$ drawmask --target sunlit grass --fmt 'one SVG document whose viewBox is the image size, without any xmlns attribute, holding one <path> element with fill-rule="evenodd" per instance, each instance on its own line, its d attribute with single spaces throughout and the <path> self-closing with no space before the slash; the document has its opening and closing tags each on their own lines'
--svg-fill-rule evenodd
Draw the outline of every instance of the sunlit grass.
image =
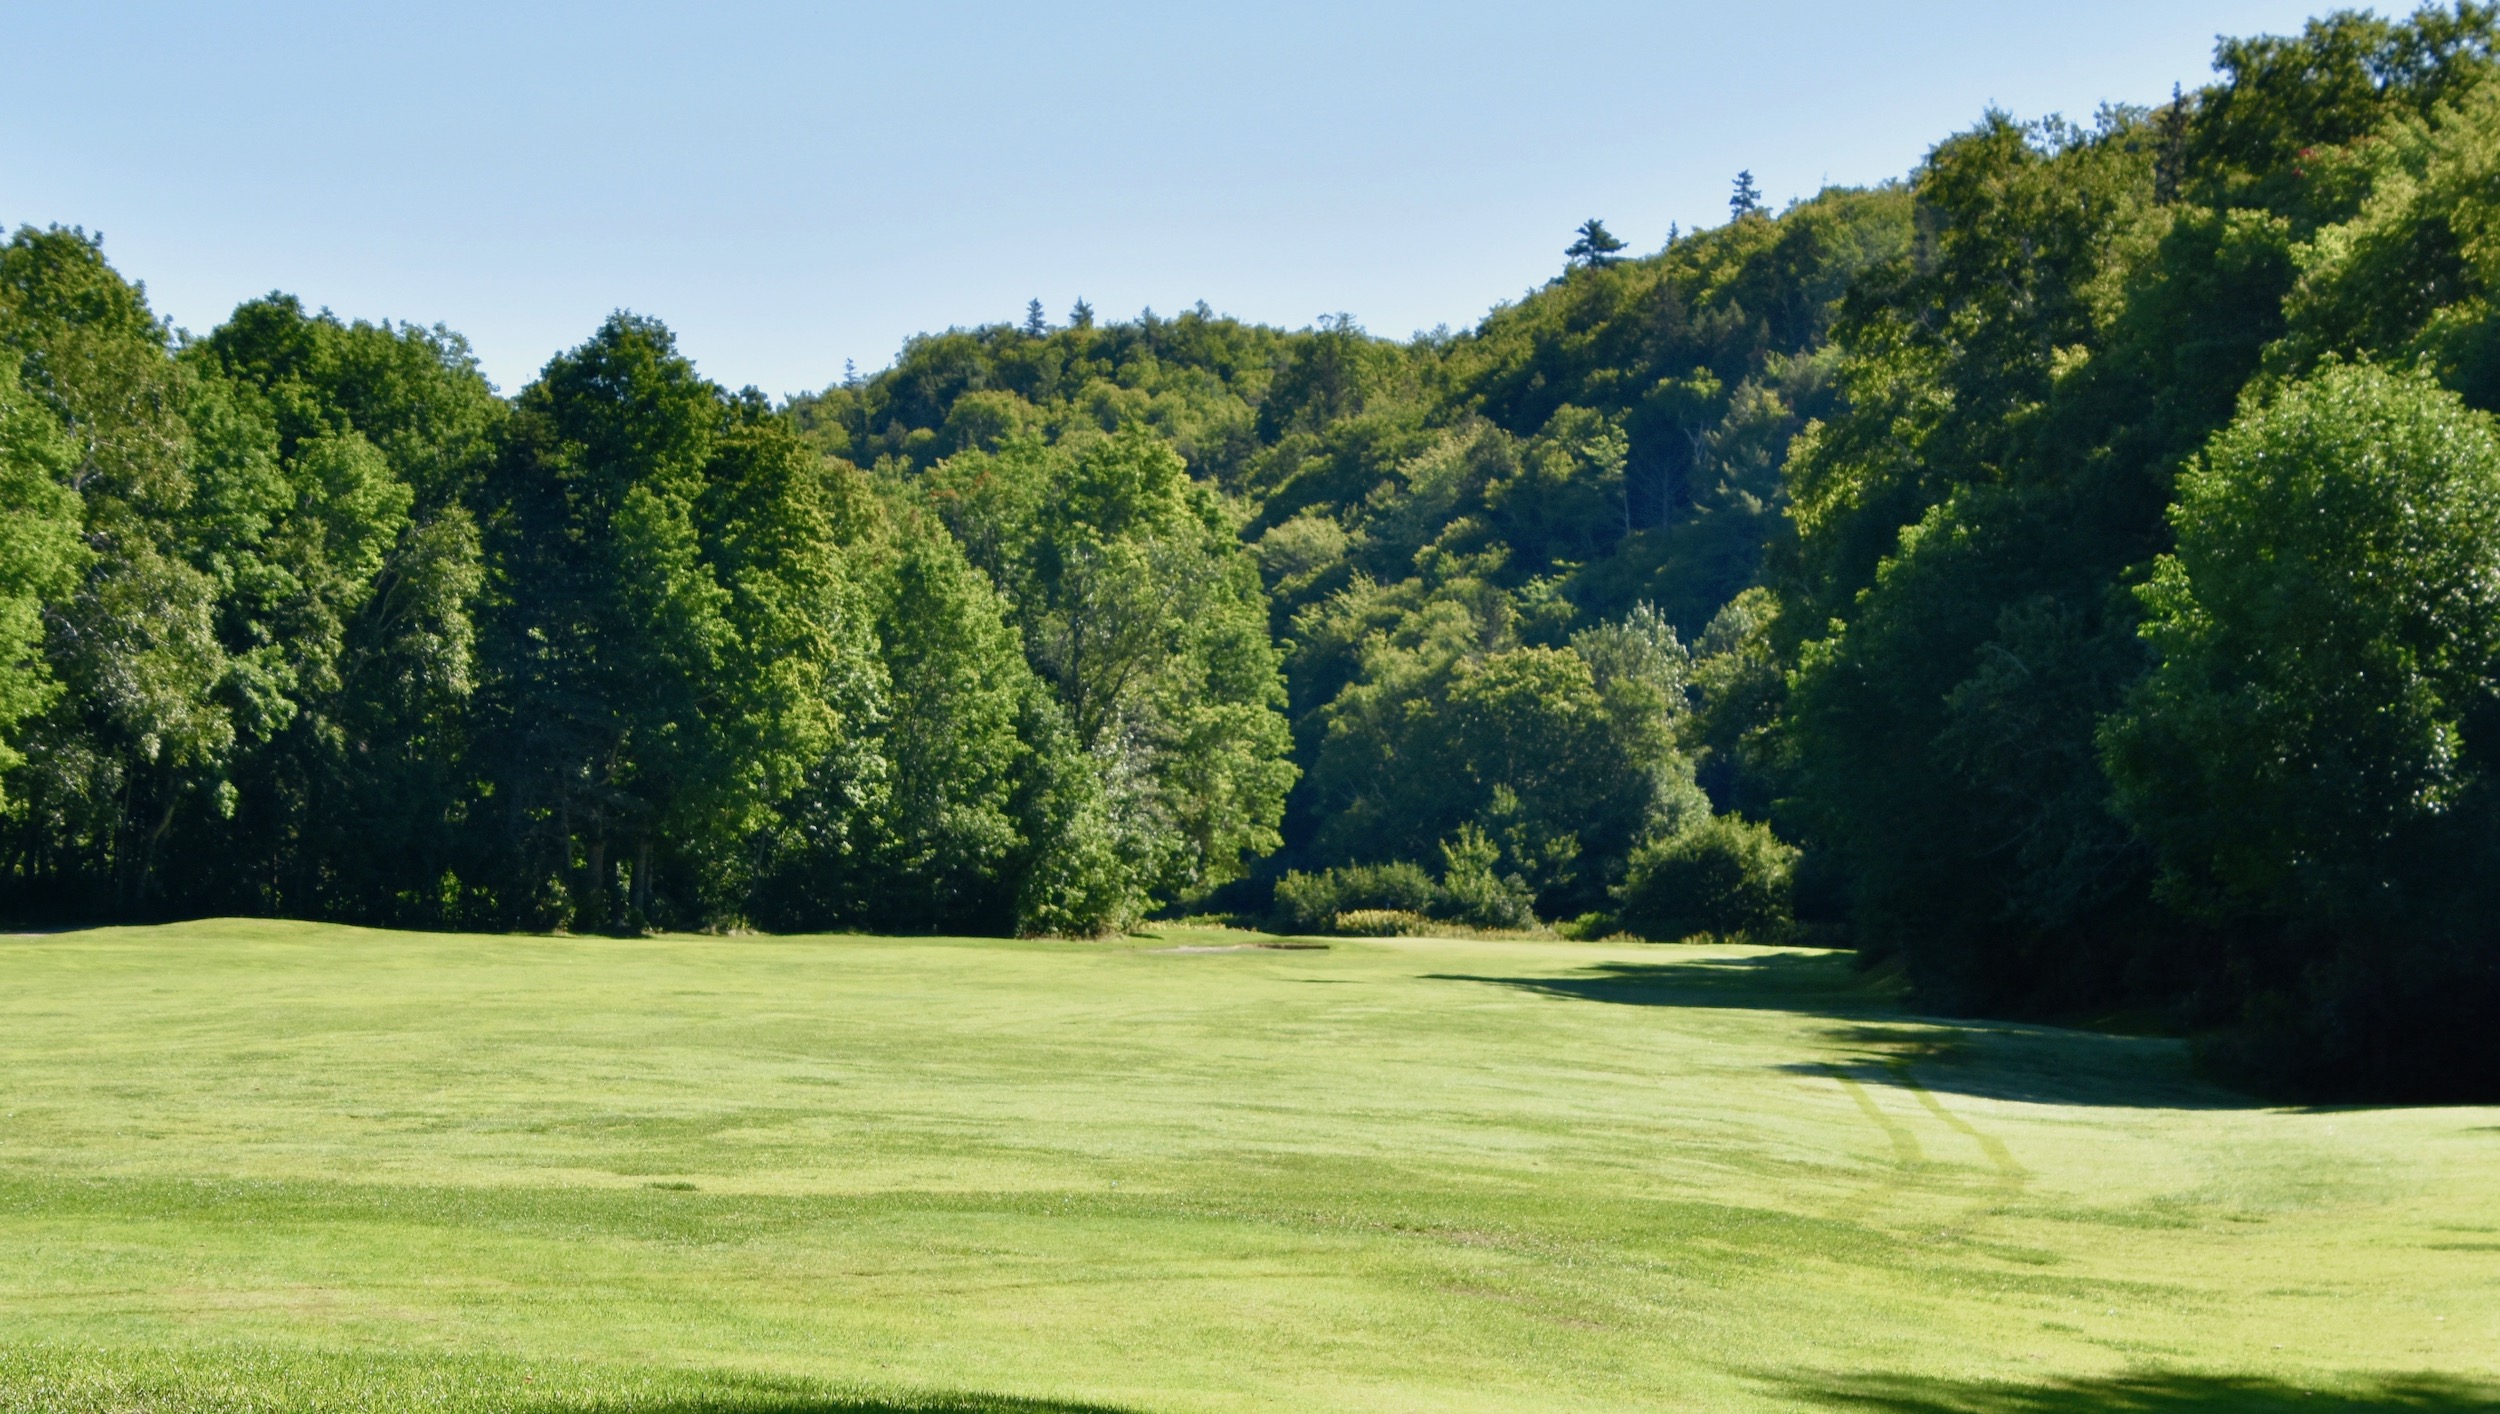
<svg viewBox="0 0 2500 1414">
<path fill-rule="evenodd" d="M 2267 1110 L 2193 1080 L 2172 1042 L 1912 1018 L 1820 953 L 1410 938 L 1282 952 L 1203 930 L 1103 944 L 830 938 L 624 940 L 415 936 L 255 921 L 0 939 L 0 1410 L 559 1409 L 612 1411 L 1739 1408 L 1965 1409 L 2482 1407 L 2500 1368 L 2500 1110 Z"/>
</svg>

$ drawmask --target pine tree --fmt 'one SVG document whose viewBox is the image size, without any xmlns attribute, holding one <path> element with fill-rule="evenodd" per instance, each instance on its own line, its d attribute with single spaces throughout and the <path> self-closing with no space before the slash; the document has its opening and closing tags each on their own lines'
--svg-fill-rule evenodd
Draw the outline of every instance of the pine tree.
<svg viewBox="0 0 2500 1414">
<path fill-rule="evenodd" d="M 1035 338 L 1043 337 L 1049 331 L 1042 303 L 1037 297 L 1029 301 L 1022 332 L 1028 337 Z"/>
<path fill-rule="evenodd" d="M 2155 201 L 2166 205 L 2176 201 L 2186 164 L 2186 146 L 2189 111 L 2188 100 L 2175 82 L 2171 102 L 2155 114 L 2156 152 L 2154 170 Z"/>
<path fill-rule="evenodd" d="M 1567 259 L 1572 267 L 1601 267 L 1614 264 L 1620 257 L 1616 254 L 1625 248 L 1625 242 L 1606 230 L 1601 219 L 1591 218 L 1576 229 L 1577 239 L 1566 250 Z"/>
<path fill-rule="evenodd" d="M 1732 220 L 1763 212 L 1764 208 L 1759 189 L 1751 172 L 1745 169 L 1737 175 L 1729 202 Z"/>
</svg>

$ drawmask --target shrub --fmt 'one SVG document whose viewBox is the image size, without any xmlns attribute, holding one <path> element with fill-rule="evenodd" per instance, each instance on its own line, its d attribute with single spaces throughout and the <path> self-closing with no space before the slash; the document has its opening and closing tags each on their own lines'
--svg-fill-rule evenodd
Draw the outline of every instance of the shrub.
<svg viewBox="0 0 2500 1414">
<path fill-rule="evenodd" d="M 1273 894 L 1278 925 L 1284 932 L 1334 932 L 1340 914 L 1374 910 L 1423 915 L 1435 909 L 1440 892 L 1424 869 L 1415 863 L 1400 861 L 1386 864 L 1341 866 L 1312 874 L 1289 870 L 1277 883 Z"/>
<path fill-rule="evenodd" d="M 1614 889 L 1620 925 L 1635 935 L 1654 940 L 1674 940 L 1700 933 L 1769 933 L 1791 924 L 1791 884 L 1798 851 L 1777 839 L 1767 826 L 1723 814 L 1672 835 L 1645 841 L 1632 855 L 1624 882 Z"/>
<path fill-rule="evenodd" d="M 1274 885 L 1273 925 L 1281 931 L 1412 934 L 1434 921 L 1487 930 L 1523 930 L 1537 927 L 1531 892 L 1519 874 L 1499 874 L 1500 847 L 1471 823 L 1442 845 L 1446 870 L 1438 884 L 1422 866 L 1409 861 L 1341 866 L 1316 873 L 1289 871 Z"/>
<path fill-rule="evenodd" d="M 1477 825 L 1463 825 L 1454 839 L 1441 845 L 1446 866 L 1433 915 L 1485 929 L 1525 929 L 1535 927 L 1537 922 L 1527 884 L 1516 874 L 1503 876 L 1495 873 L 1501 850 Z"/>
<path fill-rule="evenodd" d="M 1341 935 L 1383 937 L 1427 935 L 1435 930 L 1431 920 L 1414 912 L 1385 909 L 1358 909 L 1339 914 L 1332 921 L 1332 931 Z"/>
<path fill-rule="evenodd" d="M 1558 936 L 1575 941 L 1599 941 L 1623 936 L 1617 915 L 1601 911 L 1591 911 L 1556 923 L 1553 930 Z"/>
</svg>

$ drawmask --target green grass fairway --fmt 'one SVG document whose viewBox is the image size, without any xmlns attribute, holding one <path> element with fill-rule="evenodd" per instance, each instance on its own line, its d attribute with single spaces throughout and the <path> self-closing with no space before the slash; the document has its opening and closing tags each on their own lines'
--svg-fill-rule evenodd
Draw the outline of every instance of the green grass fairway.
<svg viewBox="0 0 2500 1414">
<path fill-rule="evenodd" d="M 2268 1109 L 2193 1081 L 2174 1042 L 1916 1019 L 1821 953 L 1515 941 L 1340 941 L 1323 951 L 1222 947 L 1246 936 L 1179 931 L 1103 944 L 865 938 L 465 938 L 224 920 L 0 941 L 0 1410 L 482 1409 L 660 1411 L 1849 1409 L 1873 1410 L 2487 1409 L 2500 1397 L 2500 1109 Z"/>
</svg>

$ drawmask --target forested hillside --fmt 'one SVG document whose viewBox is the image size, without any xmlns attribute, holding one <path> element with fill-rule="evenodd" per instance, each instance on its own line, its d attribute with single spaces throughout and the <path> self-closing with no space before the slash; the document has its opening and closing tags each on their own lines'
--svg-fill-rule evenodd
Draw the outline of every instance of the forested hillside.
<svg viewBox="0 0 2500 1414">
<path fill-rule="evenodd" d="M 1217 912 L 1302 930 L 1557 927 L 1665 939 L 1736 932 L 1854 946 L 1940 1008 L 2065 1017 L 2117 1014 L 2199 1033 L 2227 1073 L 2317 1093 L 2500 1094 L 2500 432 L 2500 107 L 2494 10 L 2469 4 L 2393 22 L 2344 12 L 2292 36 L 2225 42 L 2212 85 L 2077 124 L 1987 114 L 1899 182 L 1767 210 L 1741 177 L 1726 221 L 1639 256 L 1592 219 L 1553 280 L 1463 332 L 1378 339 L 1342 315 L 1290 332 L 1194 311 L 1103 322 L 1087 308 L 915 339 L 890 369 L 781 404 L 706 382 L 656 320 L 622 313 L 504 398 L 450 330 L 345 321 L 272 294 L 202 337 L 172 332 L 78 230 L 21 228 L 0 264 L 0 754 L 9 910 L 55 921 L 233 911 L 456 927 L 1112 931 L 1154 911 Z"/>
<path fill-rule="evenodd" d="M 1909 249 L 1913 202 L 1907 191 L 1832 192 L 1776 218 L 1741 197 L 1733 220 L 1642 260 L 1617 259 L 1602 224 L 1590 223 L 1564 276 L 1465 335 L 1432 334 L 1402 345 L 1367 337 L 1343 316 L 1291 335 L 1195 312 L 1102 326 L 1083 308 L 1055 329 L 1044 318 L 916 340 L 888 373 L 795 402 L 792 416 L 825 451 L 919 490 L 1017 607 L 1036 663 L 1073 661 L 1034 616 L 1052 602 L 999 530 L 1055 499 L 1013 489 L 1051 485 L 1141 435 L 1184 465 L 1213 517 L 1247 547 L 1264 580 L 1267 621 L 1281 656 L 1292 765 L 1225 791 L 1276 854 L 1216 902 L 1260 914 L 1279 871 L 1406 863 L 1394 876 L 1343 876 L 1297 893 L 1301 926 L 1327 928 L 1336 912 L 1373 907 L 1508 927 L 1607 909 L 1636 845 L 1709 817 L 1695 764 L 1726 806 L 1754 785 L 1741 768 L 1742 694 L 1758 695 L 1766 603 L 1729 604 L 1762 578 L 1765 552 L 1783 537 L 1781 466 L 1794 431 L 1834 404 L 1828 329 L 1840 296 L 1860 274 Z M 1173 733 L 1165 708 L 1138 708 L 1116 741 L 1086 733 L 1089 749 L 1113 759 Z M 1719 712 L 1722 743 L 1682 741 L 1696 683 Z M 1245 726 L 1216 753 L 1238 761 L 1285 756 L 1282 734 L 1255 738 Z M 1684 644 L 1699 636 L 1720 656 L 1698 672 Z M 1201 617 L 1165 594 L 1151 594 L 1180 626 Z M 1060 667 L 1063 701 L 1086 690 Z"/>
</svg>

